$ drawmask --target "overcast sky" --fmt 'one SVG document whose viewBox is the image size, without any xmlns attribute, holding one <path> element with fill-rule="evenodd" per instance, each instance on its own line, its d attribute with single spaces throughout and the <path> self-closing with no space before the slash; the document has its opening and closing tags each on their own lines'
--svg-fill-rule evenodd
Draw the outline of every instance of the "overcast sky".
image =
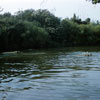
<svg viewBox="0 0 100 100">
<path fill-rule="evenodd" d="M 0 0 L 0 5 L 3 9 L 4 8 L 3 12 L 9 12 L 13 13 L 19 10 L 31 9 L 30 8 L 37 10 L 35 9 L 47 9 L 56 15 L 56 16 L 64 18 L 66 17 L 70 17 L 69 18 L 73 16 L 74 13 L 77 13 L 75 14 L 79 16 L 83 19 L 84 19 L 88 17 L 92 18 L 92 20 L 100 20 L 100 4 L 94 5 L 91 4 L 91 2 L 86 2 L 86 0 Z"/>
</svg>

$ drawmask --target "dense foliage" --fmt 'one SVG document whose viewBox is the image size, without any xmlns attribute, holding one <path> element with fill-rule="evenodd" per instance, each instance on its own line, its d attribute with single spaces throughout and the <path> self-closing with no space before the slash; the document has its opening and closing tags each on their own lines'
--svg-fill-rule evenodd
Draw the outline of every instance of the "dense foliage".
<svg viewBox="0 0 100 100">
<path fill-rule="evenodd" d="M 93 46 L 100 45 L 100 25 L 98 21 L 95 23 L 91 22 L 89 17 L 83 21 L 78 17 L 74 14 L 72 18 L 71 19 L 65 18 L 66 19 L 61 19 L 57 17 L 51 13 L 47 10 L 40 10 L 42 9 L 36 10 L 30 9 L 28 10 L 22 11 L 18 11 L 15 15 L 11 15 L 11 13 L 5 13 L 0 15 L 0 51 L 18 50 L 29 49 L 47 48 L 54 47 L 80 46 Z"/>
<path fill-rule="evenodd" d="M 100 3 L 100 0 L 92 0 L 92 2 L 93 4 Z"/>
</svg>

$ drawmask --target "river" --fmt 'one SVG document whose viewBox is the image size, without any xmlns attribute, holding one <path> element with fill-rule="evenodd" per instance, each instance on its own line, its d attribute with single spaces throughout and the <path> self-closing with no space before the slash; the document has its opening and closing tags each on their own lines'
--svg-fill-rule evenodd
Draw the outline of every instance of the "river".
<svg viewBox="0 0 100 100">
<path fill-rule="evenodd" d="M 100 100 L 100 47 L 75 47 L 71 48 L 72 47 L 68 48 L 56 49 L 40 50 L 26 51 L 18 53 L 19 54 L 0 54 L 0 100 Z M 93 55 L 89 56 L 87 56 L 81 55 L 86 52 L 87 52 L 87 51 Z"/>
</svg>

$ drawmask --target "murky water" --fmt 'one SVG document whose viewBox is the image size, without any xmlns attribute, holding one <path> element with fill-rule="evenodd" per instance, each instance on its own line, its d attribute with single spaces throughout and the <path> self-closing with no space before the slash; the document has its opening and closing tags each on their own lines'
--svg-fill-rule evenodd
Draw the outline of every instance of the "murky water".
<svg viewBox="0 0 100 100">
<path fill-rule="evenodd" d="M 0 100 L 100 100 L 100 47 L 96 47 L 92 48 L 93 47 L 85 48 L 81 47 L 79 48 L 66 48 L 62 49 L 44 50 L 28 52 L 23 52 L 16 54 L 0 54 Z M 85 52 L 87 51 L 93 55 L 91 56 L 85 56 L 81 54 Z"/>
</svg>

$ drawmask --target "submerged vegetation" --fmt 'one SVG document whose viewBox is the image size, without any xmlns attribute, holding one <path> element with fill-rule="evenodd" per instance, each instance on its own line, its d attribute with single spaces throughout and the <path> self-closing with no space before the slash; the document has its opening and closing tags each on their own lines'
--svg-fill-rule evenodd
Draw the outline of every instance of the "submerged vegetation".
<svg viewBox="0 0 100 100">
<path fill-rule="evenodd" d="M 15 15 L 11 15 L 11 13 L 8 13 L 0 14 L 0 51 L 20 50 L 27 49 L 36 49 L 43 48 L 58 47 L 77 46 L 95 46 L 100 45 L 100 25 L 99 21 L 95 22 L 91 22 L 90 18 L 88 18 L 85 20 L 84 21 L 78 17 L 74 14 L 72 18 L 70 20 L 69 18 L 61 19 L 57 17 L 53 14 L 51 13 L 47 10 L 40 10 L 42 9 L 36 10 L 31 9 L 23 11 L 18 11 Z"/>
</svg>

